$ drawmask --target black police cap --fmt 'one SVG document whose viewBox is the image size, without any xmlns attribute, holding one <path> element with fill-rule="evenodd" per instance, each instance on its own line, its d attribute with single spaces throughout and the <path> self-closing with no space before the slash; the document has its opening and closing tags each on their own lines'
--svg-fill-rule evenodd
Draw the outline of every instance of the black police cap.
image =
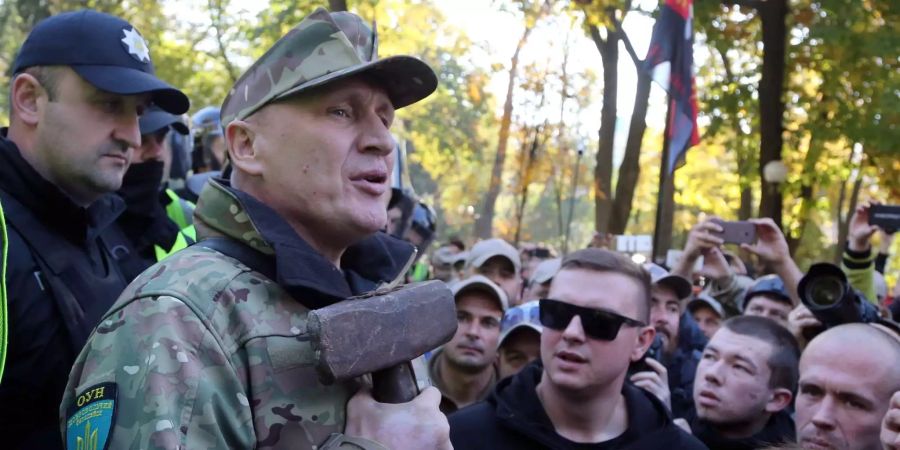
<svg viewBox="0 0 900 450">
<path fill-rule="evenodd" d="M 189 134 L 189 130 L 186 124 L 182 121 L 180 117 L 166 112 L 156 105 L 152 105 L 144 111 L 139 120 L 140 133 L 143 135 L 154 133 L 164 128 L 170 127 L 178 133 L 184 135 Z"/>
<path fill-rule="evenodd" d="M 58 65 L 69 66 L 84 79 L 96 88 L 115 94 L 128 95 L 147 93 L 151 94 L 153 102 L 168 112 L 175 114 L 185 113 L 189 108 L 189 100 L 185 94 L 156 77 L 146 43 L 136 29 L 125 20 L 111 15 L 91 10 L 81 10 L 55 15 L 43 20 L 36 25 L 22 45 L 13 66 L 13 73 L 19 73 L 28 67 Z"/>
</svg>

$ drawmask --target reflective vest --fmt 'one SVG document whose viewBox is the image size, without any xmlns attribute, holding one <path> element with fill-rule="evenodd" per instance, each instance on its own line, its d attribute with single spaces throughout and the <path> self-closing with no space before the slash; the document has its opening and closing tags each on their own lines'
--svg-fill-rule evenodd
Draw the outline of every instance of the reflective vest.
<svg viewBox="0 0 900 450">
<path fill-rule="evenodd" d="M 193 213 L 195 206 L 194 204 L 181 198 L 171 189 L 166 189 L 165 192 L 170 200 L 165 209 L 168 217 L 182 229 L 192 225 Z"/>
<path fill-rule="evenodd" d="M 0 204 L 0 382 L 2 379 L 5 363 L 8 331 L 7 320 L 7 312 L 6 273 L 8 246 L 6 227 L 2 204 Z"/>
<path fill-rule="evenodd" d="M 156 245 L 154 250 L 157 261 L 160 261 L 172 254 L 187 247 L 196 241 L 196 232 L 192 222 L 195 205 L 192 203 L 179 197 L 175 192 L 170 189 L 164 191 L 171 201 L 166 206 L 166 213 L 170 220 L 177 224 L 181 230 L 178 234 L 175 242 L 170 249 L 166 249 Z"/>
</svg>

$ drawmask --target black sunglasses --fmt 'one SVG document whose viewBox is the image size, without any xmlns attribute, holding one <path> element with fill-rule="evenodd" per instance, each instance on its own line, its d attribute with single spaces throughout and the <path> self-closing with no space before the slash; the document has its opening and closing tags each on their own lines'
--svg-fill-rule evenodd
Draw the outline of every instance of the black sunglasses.
<svg viewBox="0 0 900 450">
<path fill-rule="evenodd" d="M 563 330 L 567 328 L 575 315 L 579 316 L 581 323 L 586 335 L 597 340 L 611 341 L 615 339 L 622 325 L 637 327 L 644 327 L 644 323 L 609 311 L 584 307 L 552 299 L 540 299 L 539 304 L 539 315 L 541 324 L 548 328 L 556 330 Z"/>
</svg>

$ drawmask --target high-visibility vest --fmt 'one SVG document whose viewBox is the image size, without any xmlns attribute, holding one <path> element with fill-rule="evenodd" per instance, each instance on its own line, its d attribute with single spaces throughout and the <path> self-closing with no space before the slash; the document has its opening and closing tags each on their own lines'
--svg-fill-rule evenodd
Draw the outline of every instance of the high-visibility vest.
<svg viewBox="0 0 900 450">
<path fill-rule="evenodd" d="M 0 204 L 0 381 L 2 381 L 6 356 L 8 330 L 7 319 L 8 314 L 7 309 L 6 272 L 8 248 L 8 243 L 5 219 L 2 204 Z"/>
<path fill-rule="evenodd" d="M 170 200 L 165 209 L 168 217 L 177 224 L 180 229 L 183 229 L 193 224 L 193 211 L 196 206 L 192 203 L 179 197 L 172 189 L 166 189 L 165 192 Z"/>
<path fill-rule="evenodd" d="M 170 201 L 166 206 L 166 213 L 170 220 L 177 224 L 181 230 L 178 234 L 175 242 L 169 250 L 156 245 L 154 249 L 155 251 L 156 260 L 159 261 L 176 252 L 187 247 L 196 241 L 196 234 L 193 224 L 193 214 L 194 204 L 181 198 L 172 189 L 166 189 L 165 192 Z"/>
</svg>

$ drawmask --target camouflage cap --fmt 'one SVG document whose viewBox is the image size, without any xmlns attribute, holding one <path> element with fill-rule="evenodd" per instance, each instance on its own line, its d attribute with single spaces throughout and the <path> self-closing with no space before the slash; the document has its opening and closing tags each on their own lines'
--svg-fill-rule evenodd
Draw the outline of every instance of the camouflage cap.
<svg viewBox="0 0 900 450">
<path fill-rule="evenodd" d="M 232 88 L 221 108 L 222 125 L 247 117 L 269 103 L 334 81 L 365 72 L 384 88 L 395 108 L 401 108 L 425 98 L 437 88 L 437 78 L 432 69 L 421 60 L 410 56 L 395 56 L 379 59 L 377 55 L 377 34 L 357 15 L 346 12 L 329 13 L 325 8 L 318 8 L 279 40 L 242 75 Z"/>
</svg>

